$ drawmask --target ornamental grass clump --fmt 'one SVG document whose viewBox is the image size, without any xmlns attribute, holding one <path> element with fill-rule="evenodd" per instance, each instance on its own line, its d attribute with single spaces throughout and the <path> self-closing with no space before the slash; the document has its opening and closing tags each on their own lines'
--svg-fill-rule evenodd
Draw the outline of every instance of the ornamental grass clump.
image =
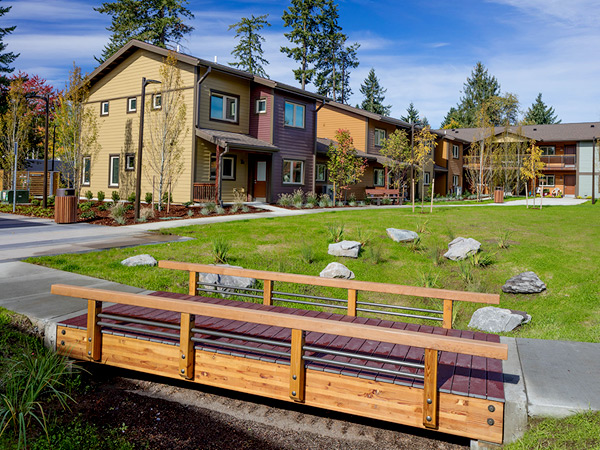
<svg viewBox="0 0 600 450">
<path fill-rule="evenodd" d="M 304 193 L 302 189 L 298 188 L 291 194 L 292 204 L 295 206 L 299 204 L 301 208 L 304 203 Z"/>
<path fill-rule="evenodd" d="M 226 264 L 228 260 L 228 256 L 230 248 L 230 245 L 228 241 L 221 237 L 218 237 L 212 241 L 212 253 L 215 264 Z"/>
<path fill-rule="evenodd" d="M 120 203 L 115 203 L 110 209 L 110 217 L 117 223 L 121 225 L 125 224 L 126 222 L 125 216 L 126 212 L 126 209 L 124 204 Z"/>
<path fill-rule="evenodd" d="M 319 207 L 324 208 L 322 207 L 327 207 L 331 206 L 332 202 L 330 198 L 327 194 L 321 194 L 318 199 L 318 203 Z"/>
<path fill-rule="evenodd" d="M 292 199 L 292 195 L 283 193 L 279 194 L 279 198 L 277 202 L 280 206 L 291 206 L 293 202 Z"/>
<path fill-rule="evenodd" d="M 329 224 L 327 227 L 328 234 L 329 238 L 329 241 L 334 242 L 334 243 L 342 241 L 344 238 L 344 224 Z"/>
<path fill-rule="evenodd" d="M 147 207 L 142 207 L 140 210 L 140 216 L 138 220 L 140 222 L 147 222 L 149 218 L 153 218 L 155 214 L 154 209 L 150 206 Z"/>
</svg>

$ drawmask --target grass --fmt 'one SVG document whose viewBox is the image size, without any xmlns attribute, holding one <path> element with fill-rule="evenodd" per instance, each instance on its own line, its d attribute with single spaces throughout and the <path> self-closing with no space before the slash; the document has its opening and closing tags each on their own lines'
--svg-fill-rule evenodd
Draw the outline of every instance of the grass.
<svg viewBox="0 0 600 450">
<path fill-rule="evenodd" d="M 568 450 L 578 450 L 582 449 L 591 450 L 596 450 L 600 449 L 600 412 L 586 412 L 562 419 L 556 419 L 550 418 L 534 421 L 523 438 L 516 442 L 503 446 L 507 450 L 520 450 L 545 449 Z"/>
<path fill-rule="evenodd" d="M 600 342 L 600 304 L 598 300 L 600 281 L 600 233 L 599 208 L 588 203 L 578 206 L 548 206 L 541 211 L 518 206 L 463 208 L 437 208 L 427 218 L 426 232 L 421 235 L 422 250 L 413 252 L 409 245 L 394 243 L 386 235 L 386 227 L 414 229 L 417 223 L 424 223 L 423 215 L 411 213 L 410 209 L 333 211 L 321 214 L 296 217 L 271 218 L 170 229 L 169 233 L 192 237 L 190 241 L 135 248 L 114 249 L 100 252 L 36 258 L 28 260 L 35 263 L 149 289 L 187 293 L 188 274 L 183 272 L 147 267 L 124 268 L 119 261 L 135 254 L 150 253 L 156 258 L 203 263 L 213 263 L 212 242 L 218 235 L 231 244 L 228 263 L 254 269 L 316 275 L 331 261 L 341 262 L 354 272 L 357 280 L 404 284 L 418 286 L 423 284 L 423 273 L 431 273 L 440 288 L 500 293 L 501 307 L 525 311 L 534 317 L 531 322 L 507 334 L 520 337 Z M 471 237 L 481 242 L 483 254 L 495 254 L 493 263 L 486 268 L 474 267 L 467 260 L 471 274 L 461 275 L 460 265 L 450 260 L 435 266 L 428 249 L 447 246 L 449 229 L 455 236 Z M 344 223 L 350 231 L 358 228 L 372 236 L 370 244 L 358 259 L 336 258 L 327 254 L 327 246 L 331 238 L 327 225 Z M 545 292 L 535 295 L 515 295 L 501 293 L 502 286 L 508 278 L 527 270 L 535 271 L 549 288 Z M 365 301 L 402 302 L 415 306 L 439 307 L 435 301 L 394 298 L 390 296 L 365 293 L 360 295 Z M 465 329 L 474 310 L 483 305 L 461 304 L 457 308 L 455 327 Z M 341 298 L 345 296 L 344 292 L 310 286 L 295 286 L 293 292 L 310 293 Z M 305 243 L 311 243 L 317 264 L 308 262 L 299 256 Z M 510 230 L 510 248 L 498 250 L 499 230 Z M 367 254 L 369 247 L 382 250 L 375 256 Z"/>
</svg>

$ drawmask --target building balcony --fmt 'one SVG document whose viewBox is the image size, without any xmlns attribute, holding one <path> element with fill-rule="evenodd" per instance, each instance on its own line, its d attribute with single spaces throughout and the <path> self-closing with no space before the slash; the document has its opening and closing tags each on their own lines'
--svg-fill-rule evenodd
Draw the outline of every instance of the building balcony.
<svg viewBox="0 0 600 450">
<path fill-rule="evenodd" d="M 540 158 L 542 162 L 546 163 L 548 169 L 558 169 L 567 168 L 574 169 L 576 162 L 576 155 L 572 154 L 567 155 L 544 155 Z"/>
</svg>

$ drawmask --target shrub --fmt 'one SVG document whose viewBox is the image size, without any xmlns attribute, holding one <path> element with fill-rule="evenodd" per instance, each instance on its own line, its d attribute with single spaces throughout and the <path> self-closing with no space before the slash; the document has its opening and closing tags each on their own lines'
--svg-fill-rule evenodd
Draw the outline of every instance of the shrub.
<svg viewBox="0 0 600 450">
<path fill-rule="evenodd" d="M 306 194 L 306 203 L 312 205 L 313 207 L 317 205 L 318 203 L 318 198 L 317 194 L 313 192 L 310 192 Z"/>
<path fill-rule="evenodd" d="M 304 193 L 302 189 L 299 188 L 295 190 L 291 196 L 291 198 L 292 204 L 303 204 L 304 202 Z"/>
<path fill-rule="evenodd" d="M 133 192 L 128 195 L 127 200 L 132 203 L 136 201 L 136 197 L 135 192 Z"/>
<path fill-rule="evenodd" d="M 114 205 L 110 207 L 110 214 L 109 214 L 112 219 L 119 224 L 123 225 L 126 221 L 125 218 L 126 208 L 125 210 L 125 205 L 121 203 L 115 203 Z M 115 192 L 117 191 L 112 191 Z"/>
<path fill-rule="evenodd" d="M 192 209 L 188 209 L 187 213 L 188 217 L 193 217 L 194 215 L 194 211 Z"/>
<path fill-rule="evenodd" d="M 339 242 L 343 240 L 344 236 L 344 225 L 342 224 L 328 224 L 327 229 L 329 237 L 329 241 L 334 242 Z"/>
<path fill-rule="evenodd" d="M 309 245 L 305 243 L 300 249 L 300 254 L 301 258 L 305 263 L 310 264 L 315 261 L 315 254 L 313 248 Z"/>
<path fill-rule="evenodd" d="M 85 192 L 85 196 L 88 201 L 91 201 L 93 198 L 93 194 L 91 190 L 89 190 Z"/>
<path fill-rule="evenodd" d="M 230 213 L 234 214 L 238 212 L 239 208 L 240 208 L 239 205 L 235 204 L 233 204 L 230 208 Z"/>
<path fill-rule="evenodd" d="M 49 207 L 53 207 L 55 204 L 55 196 L 48 196 L 47 201 L 47 206 Z"/>
<path fill-rule="evenodd" d="M 212 253 L 215 264 L 226 264 L 228 260 L 228 254 L 230 249 L 230 245 L 223 237 L 218 237 L 212 241 Z"/>
<path fill-rule="evenodd" d="M 210 212 L 215 212 L 216 206 L 217 206 L 215 202 L 211 201 L 209 202 L 207 202 L 204 206 L 210 214 Z"/>
<path fill-rule="evenodd" d="M 145 199 L 144 197 L 145 203 L 150 204 L 152 203 L 153 195 L 152 193 L 148 192 L 145 193 Z"/>
<path fill-rule="evenodd" d="M 97 194 L 97 198 L 98 202 L 103 202 L 105 198 L 105 194 L 104 191 L 99 191 Z"/>
<path fill-rule="evenodd" d="M 304 204 L 300 201 L 301 202 L 295 202 L 294 201 L 293 206 L 298 209 L 302 209 L 303 205 Z"/>
<path fill-rule="evenodd" d="M 138 220 L 140 222 L 147 222 L 148 218 L 153 218 L 155 214 L 154 209 L 150 206 L 146 206 L 148 207 L 144 207 L 140 208 L 140 212 L 139 214 L 140 216 Z"/>
<path fill-rule="evenodd" d="M 92 206 L 91 202 L 83 202 L 85 203 L 80 203 L 78 204 L 79 208 L 82 212 L 88 211 L 90 210 Z"/>
<path fill-rule="evenodd" d="M 187 208 L 188 208 L 195 202 L 190 201 L 186 201 L 188 202 L 184 202 L 182 205 L 186 207 Z"/>
<path fill-rule="evenodd" d="M 214 212 L 219 215 L 222 215 L 226 213 L 225 209 L 222 206 L 218 205 L 215 208 Z"/>
<path fill-rule="evenodd" d="M 34 199 L 36 198 L 32 199 L 30 203 L 34 206 L 39 206 L 41 205 L 41 201 L 38 199 Z"/>
<path fill-rule="evenodd" d="M 330 197 L 326 194 L 321 194 L 318 199 L 318 203 L 319 207 L 327 207 L 331 206 L 332 203 Z"/>
<path fill-rule="evenodd" d="M 382 199 L 382 204 L 385 205 L 391 205 L 392 201 L 390 198 L 386 197 Z"/>
<path fill-rule="evenodd" d="M 112 199 L 114 203 L 115 203 L 119 202 L 120 198 L 119 192 L 117 191 L 112 191 L 111 196 Z"/>
<path fill-rule="evenodd" d="M 99 211 L 106 211 L 109 207 L 109 205 L 105 203 L 103 203 L 99 205 L 98 208 Z"/>
<path fill-rule="evenodd" d="M 293 195 L 289 194 L 281 193 L 283 194 L 279 194 L 279 198 L 277 202 L 280 206 L 291 206 L 292 202 L 292 196 Z"/>
<path fill-rule="evenodd" d="M 210 214 L 210 212 L 207 207 L 202 207 L 200 211 L 200 213 L 204 216 L 206 216 Z"/>
<path fill-rule="evenodd" d="M 166 190 L 163 194 L 162 199 L 162 203 L 173 203 L 173 199 L 172 194 L 170 196 L 169 194 Z"/>
<path fill-rule="evenodd" d="M 244 205 L 242 205 L 242 212 L 246 213 L 250 211 L 250 208 L 248 206 Z"/>
<path fill-rule="evenodd" d="M 80 218 L 84 219 L 85 220 L 92 220 L 96 218 L 96 215 L 94 211 L 92 210 L 88 210 L 80 213 Z"/>
</svg>

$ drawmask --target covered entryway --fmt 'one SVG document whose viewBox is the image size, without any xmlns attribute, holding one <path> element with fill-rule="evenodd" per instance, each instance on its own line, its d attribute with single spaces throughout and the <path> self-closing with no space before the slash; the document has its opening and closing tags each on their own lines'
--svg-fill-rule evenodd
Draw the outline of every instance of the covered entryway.
<svg viewBox="0 0 600 450">
<path fill-rule="evenodd" d="M 249 188 L 250 195 L 253 201 L 257 201 L 266 202 L 268 197 L 268 175 L 270 172 L 270 161 L 263 156 L 255 155 L 250 155 L 251 167 L 252 174 L 250 178 L 251 184 Z"/>
<path fill-rule="evenodd" d="M 574 174 L 564 175 L 565 193 L 565 195 L 570 195 L 575 196 L 576 194 L 576 175 Z"/>
</svg>

